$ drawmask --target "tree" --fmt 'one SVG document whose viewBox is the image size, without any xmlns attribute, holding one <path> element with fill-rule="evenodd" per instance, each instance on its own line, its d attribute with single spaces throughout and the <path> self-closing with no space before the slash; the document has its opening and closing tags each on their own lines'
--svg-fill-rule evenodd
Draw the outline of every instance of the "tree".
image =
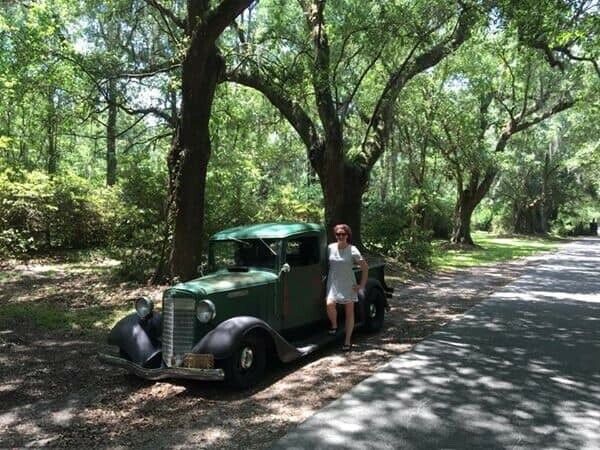
<svg viewBox="0 0 600 450">
<path fill-rule="evenodd" d="M 502 158 L 501 167 L 502 174 L 493 195 L 499 213 L 495 221 L 504 230 L 521 233 L 572 232 L 575 225 L 589 222 L 600 213 L 596 203 L 600 192 L 600 183 L 595 175 L 599 169 L 600 159 L 593 121 L 588 120 L 595 115 L 589 105 L 581 104 L 565 113 L 552 119 L 544 125 L 528 130 L 518 137 Z"/>
<path fill-rule="evenodd" d="M 242 35 L 244 52 L 236 69 L 228 73 L 228 79 L 262 92 L 296 130 L 306 147 L 308 160 L 319 177 L 325 205 L 325 222 L 331 233 L 332 224 L 344 222 L 352 226 L 354 242 L 361 247 L 361 214 L 362 198 L 367 188 L 372 168 L 384 152 L 389 138 L 395 103 L 400 92 L 412 78 L 432 67 L 455 50 L 466 40 L 480 13 L 473 4 L 419 2 L 393 7 L 372 4 L 368 8 L 361 2 L 349 2 L 330 13 L 331 24 L 326 24 L 324 0 L 300 1 L 305 19 L 304 28 L 298 29 L 296 13 L 291 15 L 273 5 L 268 17 L 283 21 L 274 23 L 273 29 L 255 37 L 256 42 L 250 42 Z M 283 31 L 284 27 L 295 32 L 285 36 L 285 50 L 267 39 Z M 263 51 L 274 51 L 267 57 L 262 57 Z M 373 16 L 381 22 L 375 26 Z"/>
<path fill-rule="evenodd" d="M 211 145 L 209 125 L 216 86 L 225 69 L 224 60 L 217 46 L 217 41 L 223 32 L 245 8 L 251 5 L 252 0 L 223 0 L 213 7 L 208 0 L 187 2 L 186 20 L 183 20 L 157 0 L 145 0 L 158 10 L 165 21 L 184 30 L 187 43 L 181 66 L 181 107 L 176 131 L 168 159 L 173 227 L 173 240 L 169 263 L 170 276 L 183 280 L 190 279 L 197 275 L 197 269 L 201 261 L 201 242 L 204 223 L 204 196 L 207 170 L 211 152 Z"/>
<path fill-rule="evenodd" d="M 118 164 L 117 150 L 126 150 L 126 146 L 117 142 L 126 138 L 128 133 L 135 131 L 136 124 L 146 122 L 147 128 L 158 128 L 157 140 L 174 130 L 177 112 L 173 110 L 177 101 L 170 95 L 168 74 L 177 70 L 179 66 L 173 61 L 176 48 L 177 37 L 163 37 L 163 30 L 156 23 L 152 14 L 147 14 L 148 6 L 143 0 L 126 1 L 116 0 L 108 4 L 89 1 L 85 4 L 85 17 L 75 28 L 77 32 L 75 39 L 83 49 L 61 55 L 79 67 L 95 88 L 86 99 L 97 110 L 90 117 L 104 129 L 106 148 L 105 156 L 106 166 L 106 184 L 110 186 L 116 184 L 118 176 Z M 164 96 L 161 102 L 155 101 L 153 105 L 143 99 L 154 91 L 162 92 Z M 167 129 L 166 133 L 161 127 L 150 127 L 145 118 L 153 114 L 155 121 Z"/>
<path fill-rule="evenodd" d="M 443 133 L 438 140 L 438 146 L 447 159 L 455 180 L 457 193 L 451 242 L 473 245 L 470 230 L 473 211 L 489 191 L 500 171 L 495 156 L 504 151 L 512 136 L 530 128 L 558 113 L 573 106 L 575 102 L 573 88 L 562 75 L 550 69 L 533 54 L 513 45 L 507 36 L 501 36 L 489 47 L 488 60 L 475 60 L 472 51 L 479 55 L 485 54 L 479 44 L 474 44 L 457 64 L 463 68 L 452 72 L 458 79 L 460 88 L 450 92 L 453 106 L 442 120 Z"/>
<path fill-rule="evenodd" d="M 77 77 L 74 67 L 56 55 L 63 51 L 68 51 L 70 44 L 65 24 L 77 13 L 68 2 L 59 2 L 55 4 L 45 1 L 31 4 L 10 4 L 1 7 L 8 14 L 0 16 L 0 32 L 3 51 L 0 60 L 0 84 L 3 88 L 3 95 L 0 101 L 0 108 L 4 113 L 0 121 L 0 131 L 9 139 L 8 150 L 16 167 L 39 168 L 51 174 L 58 172 L 65 151 L 75 139 L 70 135 L 78 116 L 84 113 L 77 101 L 77 95 L 83 84 Z"/>
</svg>

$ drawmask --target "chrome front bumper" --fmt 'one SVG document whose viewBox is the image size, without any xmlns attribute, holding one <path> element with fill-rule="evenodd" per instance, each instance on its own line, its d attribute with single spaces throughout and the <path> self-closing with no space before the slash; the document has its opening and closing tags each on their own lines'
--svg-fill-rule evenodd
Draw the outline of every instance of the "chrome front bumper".
<svg viewBox="0 0 600 450">
<path fill-rule="evenodd" d="M 142 378 L 150 380 L 156 380 L 168 378 L 175 378 L 201 380 L 223 380 L 225 377 L 223 369 L 203 369 L 179 367 L 165 367 L 150 369 L 144 368 L 126 359 L 103 353 L 99 353 L 98 357 L 101 362 L 123 368 L 136 375 Z"/>
</svg>

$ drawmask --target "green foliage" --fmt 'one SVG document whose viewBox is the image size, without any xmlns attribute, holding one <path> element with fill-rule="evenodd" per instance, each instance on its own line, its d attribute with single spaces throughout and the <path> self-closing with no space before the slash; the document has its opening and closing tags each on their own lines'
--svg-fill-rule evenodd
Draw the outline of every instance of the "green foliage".
<svg viewBox="0 0 600 450">
<path fill-rule="evenodd" d="M 494 203 L 489 199 L 484 199 L 475 211 L 472 217 L 472 229 L 480 231 L 491 231 L 494 219 L 497 212 L 494 208 Z"/>
<path fill-rule="evenodd" d="M 176 26 L 165 32 L 165 23 L 157 10 L 141 0 L 109 2 L 46 0 L 35 2 L 3 2 L 0 21 L 0 256 L 18 255 L 58 248 L 108 247 L 121 262 L 120 275 L 145 281 L 170 243 L 166 234 L 166 162 L 172 124 L 164 116 L 178 114 L 179 66 L 188 44 Z M 585 230 L 592 218 L 600 218 L 599 197 L 598 105 L 599 79 L 590 60 L 598 60 L 598 14 L 583 1 L 540 2 L 506 0 L 496 3 L 492 25 L 481 33 L 474 29 L 469 41 L 440 64 L 415 77 L 404 87 L 395 108 L 391 141 L 371 174 L 362 221 L 365 245 L 418 265 L 427 264 L 429 236 L 448 237 L 456 194 L 481 177 L 487 167 L 499 165 L 501 179 L 473 215 L 472 226 L 475 230 L 535 231 L 540 211 L 545 213 L 547 231 L 567 234 Z M 211 117 L 212 152 L 206 186 L 205 239 L 218 229 L 259 221 L 294 220 L 323 221 L 322 195 L 317 177 L 310 172 L 306 146 L 268 100 L 251 90 L 223 82 L 218 89 Z M 365 129 L 392 73 L 422 51 L 446 36 L 456 25 L 457 2 L 399 0 L 392 2 L 328 1 L 325 11 L 331 73 L 327 80 L 341 122 L 345 156 L 361 162 Z M 320 117 L 312 81 L 315 56 L 300 6 L 279 0 L 261 0 L 240 17 L 238 31 L 230 26 L 219 43 L 228 70 L 252 61 L 294 105 L 302 107 L 313 121 Z M 580 109 L 567 112 L 568 118 L 512 139 L 501 162 L 493 146 L 510 118 L 518 118 L 540 104 L 566 94 L 580 97 Z M 106 189 L 107 106 L 111 95 L 120 105 L 114 139 L 118 158 L 118 186 Z M 185 2 L 164 1 L 164 5 L 184 14 Z M 56 152 L 57 170 L 50 176 L 50 149 Z M 548 63 L 552 54 L 563 70 L 552 70 Z M 491 97 L 489 108 L 482 113 L 482 101 Z M 109 79 L 115 81 L 115 93 L 108 92 Z"/>
<path fill-rule="evenodd" d="M 385 201 L 374 199 L 363 206 L 363 216 L 362 237 L 365 245 L 384 254 L 391 254 L 395 244 L 400 238 L 403 232 L 410 227 L 411 220 L 408 209 L 404 203 L 395 198 Z"/>
<path fill-rule="evenodd" d="M 0 173 L 0 254 L 9 255 L 17 255 L 37 250 L 53 248 L 78 249 L 107 244 L 111 233 L 115 215 L 114 207 L 118 200 L 113 190 L 96 188 L 83 179 L 72 174 L 67 174 L 52 178 L 37 171 L 22 173 L 6 171 Z"/>
<path fill-rule="evenodd" d="M 291 183 L 276 187 L 274 192 L 271 193 L 267 201 L 254 218 L 257 222 L 266 221 L 278 221 L 297 220 L 320 223 L 323 215 L 322 208 L 320 204 L 320 191 L 318 185 L 306 186 L 295 186 Z"/>
<path fill-rule="evenodd" d="M 400 237 L 393 245 L 391 255 L 400 261 L 404 261 L 417 268 L 424 269 L 429 268 L 432 263 L 433 249 L 431 241 L 431 233 L 417 228 L 411 228 L 403 231 Z"/>
<path fill-rule="evenodd" d="M 101 246 L 112 248 L 111 255 L 123 261 L 119 268 L 119 274 L 128 279 L 147 280 L 151 272 L 157 265 L 163 243 L 164 229 L 164 175 L 142 166 L 130 172 L 120 188 L 100 188 L 74 174 L 65 174 L 52 178 L 38 172 L 18 174 L 7 171 L 0 174 L 0 254 L 7 256 L 21 255 L 37 250 L 58 249 L 80 249 Z"/>
<path fill-rule="evenodd" d="M 43 241 L 48 227 L 49 217 L 55 213 L 56 207 L 49 202 L 52 192 L 48 185 L 48 178 L 44 175 L 36 172 L 22 175 L 6 170 L 0 174 L 0 255 L 16 255 L 26 253 L 36 249 Z"/>
<path fill-rule="evenodd" d="M 378 202 L 374 201 L 368 204 L 363 215 L 363 240 L 366 247 L 405 262 L 419 268 L 426 268 L 430 266 L 432 253 L 431 240 L 432 232 L 411 226 L 412 219 L 411 214 L 404 203 L 393 200 L 385 202 Z"/>
<path fill-rule="evenodd" d="M 121 261 L 116 274 L 125 279 L 140 281 L 147 281 L 157 266 L 164 250 L 169 243 L 165 241 L 166 211 L 166 174 L 162 171 L 157 170 L 146 164 L 138 165 L 126 164 L 122 171 L 122 182 L 119 187 L 120 195 L 110 242 L 112 256 Z"/>
</svg>

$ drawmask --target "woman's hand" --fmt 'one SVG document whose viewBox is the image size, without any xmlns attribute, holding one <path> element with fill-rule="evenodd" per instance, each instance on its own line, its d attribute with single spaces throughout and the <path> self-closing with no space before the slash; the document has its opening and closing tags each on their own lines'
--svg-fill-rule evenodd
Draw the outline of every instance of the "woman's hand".
<svg viewBox="0 0 600 450">
<path fill-rule="evenodd" d="M 364 291 L 365 287 L 366 286 L 358 285 L 353 285 L 352 288 L 353 291 L 357 293 Z"/>
</svg>

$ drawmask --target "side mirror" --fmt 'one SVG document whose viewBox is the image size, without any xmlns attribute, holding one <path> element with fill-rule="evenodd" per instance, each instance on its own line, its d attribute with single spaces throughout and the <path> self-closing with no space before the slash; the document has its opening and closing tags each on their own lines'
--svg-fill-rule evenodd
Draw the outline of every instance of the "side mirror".
<svg viewBox="0 0 600 450">
<path fill-rule="evenodd" d="M 279 273 L 280 277 L 283 273 L 289 273 L 291 270 L 291 268 L 289 264 L 288 263 L 284 263 L 281 268 Z"/>
</svg>

